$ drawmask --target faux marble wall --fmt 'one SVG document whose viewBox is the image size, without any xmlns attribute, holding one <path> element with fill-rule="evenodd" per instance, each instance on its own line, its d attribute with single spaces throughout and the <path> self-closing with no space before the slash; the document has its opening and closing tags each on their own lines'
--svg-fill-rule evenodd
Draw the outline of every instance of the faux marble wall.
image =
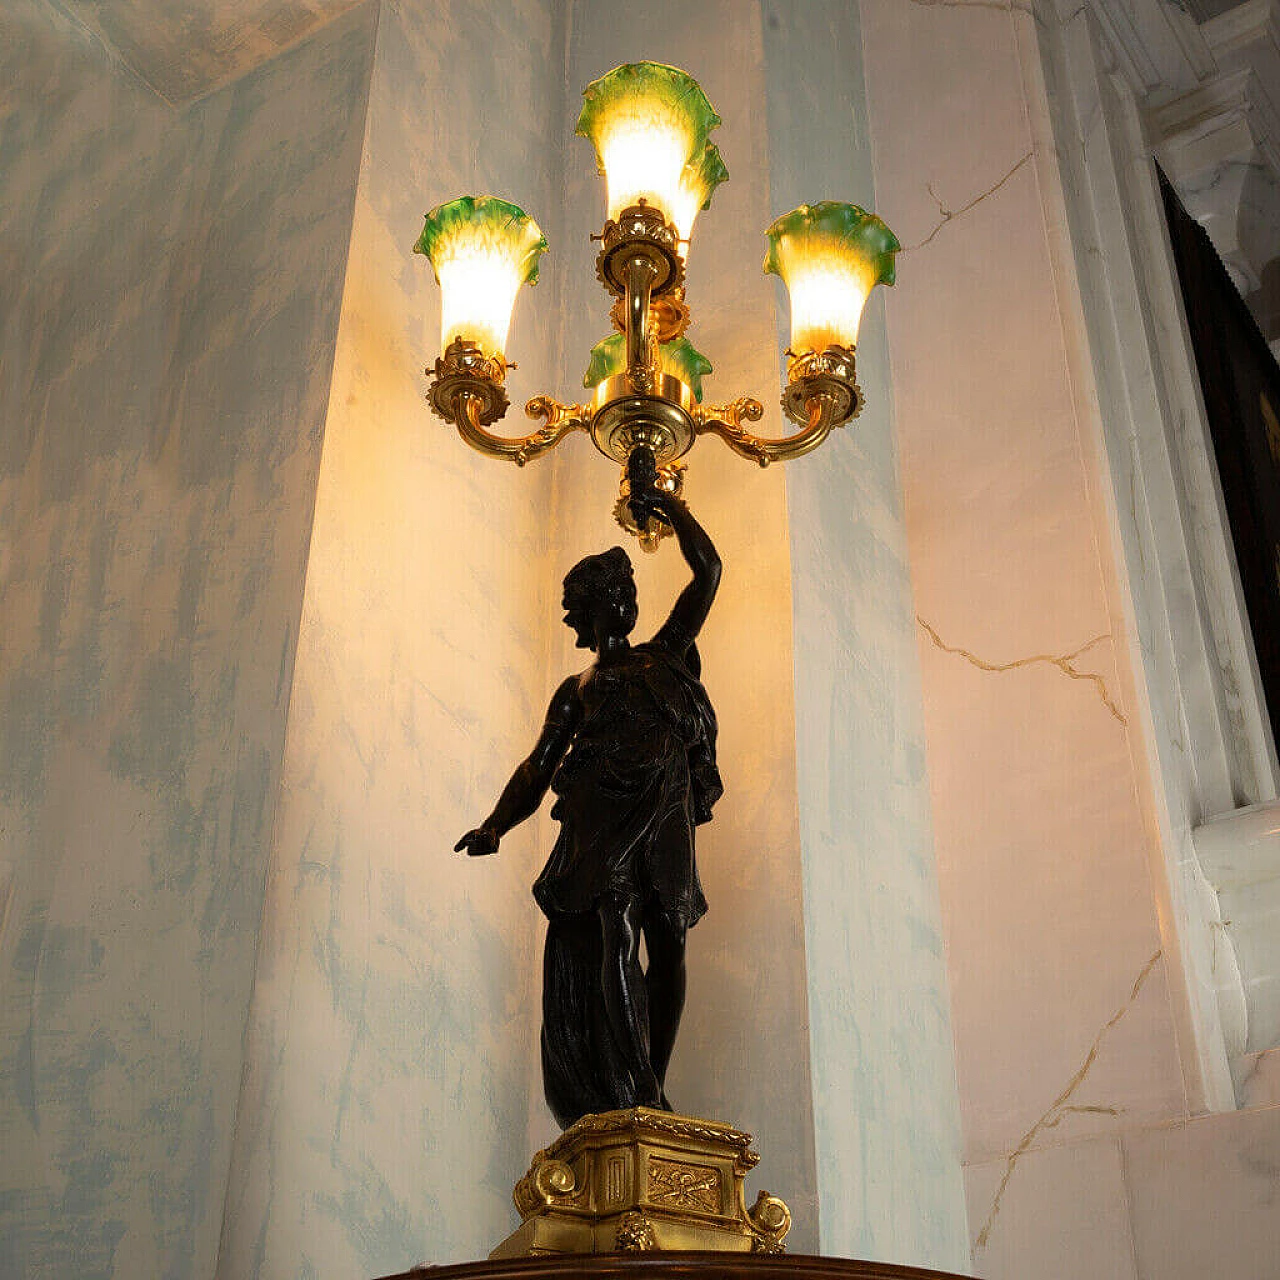
<svg viewBox="0 0 1280 1280">
<path fill-rule="evenodd" d="M 253 1011 L 218 1275 L 229 1280 L 380 1275 L 416 1264 L 481 1257 L 514 1226 L 510 1190 L 527 1165 L 536 1073 L 538 962 L 530 887 L 541 851 L 533 823 L 509 835 L 497 857 L 476 861 L 452 853 L 455 840 L 484 817 L 510 771 L 529 749 L 551 690 L 545 678 L 547 630 L 559 616 L 559 584 L 547 562 L 544 520 L 553 517 L 549 470 L 502 465 L 470 450 L 426 408 L 422 366 L 438 348 L 439 295 L 426 260 L 411 253 L 426 209 L 461 192 L 498 192 L 544 217 L 559 191 L 558 150 L 547 145 L 561 119 L 558 28 L 551 5 L 492 3 L 456 7 L 408 2 L 381 5 L 360 178 L 312 538 Z M 521 365 L 512 398 L 551 382 L 555 287 L 542 282 L 517 318 L 511 345 Z"/>
<path fill-rule="evenodd" d="M 41 114 L 17 114 L 10 207 L 40 214 L 0 243 L 33 271 L 5 332 L 4 526 L 18 531 L 0 565 L 21 633 L 4 655 L 6 834 L 14 834 L 0 939 L 13 980 L 4 1010 L 6 1101 L 1 1260 L 17 1272 L 247 1277 L 368 1275 L 482 1254 L 513 1225 L 509 1188 L 549 1131 L 536 1068 L 539 920 L 527 891 L 552 835 L 545 814 L 480 863 L 450 853 L 531 744 L 551 688 L 583 659 L 559 624 L 560 575 L 581 554 L 623 540 L 608 515 L 617 472 L 582 440 L 521 472 L 472 453 L 425 408 L 421 366 L 437 345 L 438 292 L 412 247 L 424 209 L 461 191 L 494 191 L 530 208 L 553 241 L 541 283 L 516 312 L 512 400 L 549 388 L 577 396 L 583 355 L 608 324 L 591 266 L 603 200 L 588 144 L 571 136 L 581 85 L 620 61 L 651 56 L 690 68 L 726 119 L 719 139 L 734 177 L 700 225 L 690 264 L 695 339 L 717 362 L 708 395 L 758 394 L 772 408 L 781 378 L 775 284 L 758 271 L 769 216 L 818 193 L 872 200 L 854 17 L 839 5 L 814 5 L 792 28 L 778 5 L 470 5 L 387 0 L 358 6 L 258 72 L 242 72 L 285 29 L 270 14 L 200 4 L 192 32 L 234 31 L 184 60 L 170 25 L 147 26 L 128 5 L 66 25 L 33 8 L 14 62 Z M 863 378 L 881 404 L 794 479 L 752 467 L 709 440 L 694 455 L 687 493 L 726 555 L 726 580 L 702 645 L 728 791 L 699 847 L 712 912 L 690 937 L 691 996 L 670 1085 L 679 1105 L 752 1128 L 765 1157 L 759 1178 L 796 1210 L 792 1247 L 956 1266 L 962 1230 L 946 1027 L 881 315 L 869 316 Z M 803 127 L 812 103 L 795 70 L 813 39 L 825 42 L 823 82 L 851 121 L 837 165 L 855 177 L 834 191 L 827 145 Z M 672 546 L 639 564 L 644 630 L 657 625 L 685 576 Z M 346 4 L 318 2 L 289 13 L 306 33 Z M 198 97 L 230 74 L 243 78 L 178 113 L 154 96 Z"/>
<path fill-rule="evenodd" d="M 977 1273 L 992 1280 L 1076 1280 L 1085 1276 L 1108 1280 L 1200 1280 L 1208 1275 L 1228 1280 L 1271 1280 L 1280 1254 L 1280 1224 L 1276 1209 L 1280 1180 L 1280 1105 L 1261 1109 L 1197 1117 L 1154 1126 L 1122 1127 L 1110 1135 L 1085 1141 L 1039 1144 L 1025 1152 L 1001 1193 L 1008 1165 L 1004 1159 L 975 1164 L 967 1171 L 970 1211 L 977 1223 L 998 1194 L 1002 1205 L 977 1262 Z"/>
<path fill-rule="evenodd" d="M 1058 155 L 1047 145 L 1035 21 L 1019 6 L 863 3 L 879 208 L 903 238 L 899 285 L 886 299 L 924 686 L 925 721 L 955 1030 L 975 1271 L 996 1280 L 1096 1275 L 1161 1280 L 1205 1274 L 1252 1278 L 1272 1274 L 1280 1243 L 1274 1200 L 1279 1156 L 1274 1111 L 1192 1119 L 1190 1095 L 1205 1096 L 1173 1012 L 1182 973 L 1168 962 L 1155 875 L 1164 874 L 1143 744 L 1122 599 L 1122 563 L 1106 504 L 1133 501 L 1132 492 L 1114 493 L 1106 458 L 1079 408 L 1093 393 L 1072 384 L 1088 360 L 1070 364 L 1072 281 L 1057 259 Z"/>
<path fill-rule="evenodd" d="M 210 1276 L 217 1249 L 314 488 L 359 153 L 371 25 L 348 20 L 185 112 L 171 109 L 50 4 L 7 3 L 0 42 L 0 343 L 0 991 L 0 1274 L 7 1277 Z"/>
<path fill-rule="evenodd" d="M 1037 181 L 1014 24 L 1030 17 L 974 7 L 927 7 L 868 0 L 864 14 L 880 208 L 903 240 L 899 284 L 887 302 L 925 700 L 925 712 L 967 1159 L 1010 1153 L 1052 1121 L 1059 1137 L 1096 1133 L 1126 1119 L 1180 1116 L 1185 1107 L 1125 710 L 1117 681 L 1106 575 L 1116 572 L 1109 546 L 1099 546 L 1090 467 L 1077 428 Z"/>
<path fill-rule="evenodd" d="M 858 347 L 858 373 L 867 401 L 860 418 L 830 440 L 819 455 L 786 467 L 794 609 L 797 757 L 821 1235 L 823 1252 L 966 1271 L 969 1251 L 960 1157 L 959 1110 L 925 760 L 920 681 L 895 431 L 893 388 L 882 298 L 866 314 Z M 768 82 L 771 216 L 824 196 L 880 207 L 872 171 L 859 6 L 835 1 L 798 6 L 770 0 L 763 6 Z M 865 57 L 879 59 L 880 48 L 868 42 Z"/>
</svg>

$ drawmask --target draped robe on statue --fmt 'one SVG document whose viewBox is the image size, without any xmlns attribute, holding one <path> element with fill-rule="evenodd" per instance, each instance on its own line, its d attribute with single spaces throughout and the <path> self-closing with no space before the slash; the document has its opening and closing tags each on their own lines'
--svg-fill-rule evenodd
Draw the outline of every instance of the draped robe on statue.
<svg viewBox="0 0 1280 1280">
<path fill-rule="evenodd" d="M 551 783 L 557 798 L 550 814 L 560 823 L 560 834 L 532 892 L 549 921 L 544 959 L 542 1056 L 546 1097 L 553 1112 L 565 1127 L 585 1113 L 636 1106 L 636 1080 L 652 1074 L 649 1062 L 635 1059 L 648 1043 L 647 1027 L 626 1046 L 612 1032 L 601 991 L 602 947 L 600 912 L 635 904 L 643 911 L 660 910 L 679 928 L 692 927 L 706 910 L 694 854 L 694 826 L 707 821 L 723 789 L 715 758 L 716 719 L 700 679 L 697 649 L 669 622 L 652 642 L 632 647 L 620 661 L 593 669 L 581 688 L 583 719 Z"/>
</svg>

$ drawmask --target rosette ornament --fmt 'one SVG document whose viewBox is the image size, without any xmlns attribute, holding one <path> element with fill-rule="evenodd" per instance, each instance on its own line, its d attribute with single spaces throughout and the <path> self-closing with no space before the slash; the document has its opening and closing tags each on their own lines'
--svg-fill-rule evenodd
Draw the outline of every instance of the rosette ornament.
<svg viewBox="0 0 1280 1280">
<path fill-rule="evenodd" d="M 729 176 L 717 148 L 708 142 L 709 133 L 722 122 L 696 81 L 684 71 L 654 61 L 621 65 L 588 85 L 575 131 L 594 144 L 599 171 L 606 179 L 608 220 L 617 221 L 626 209 L 644 203 L 660 211 L 687 242 L 698 211 L 708 207 L 714 188 Z"/>
<path fill-rule="evenodd" d="M 457 340 L 475 345 L 486 357 L 504 359 L 514 301 L 521 285 L 537 282 L 539 258 L 549 245 L 535 221 L 518 206 L 493 196 L 463 196 L 440 205 L 427 214 L 424 228 L 414 250 L 428 257 L 442 292 L 441 351 L 445 351 Z"/>
<path fill-rule="evenodd" d="M 791 354 L 797 358 L 806 353 L 821 353 L 828 348 L 855 349 L 862 311 L 870 292 L 878 284 L 893 284 L 895 277 L 895 255 L 901 247 L 895 235 L 879 217 L 854 204 L 827 201 L 801 206 L 777 219 L 768 229 L 769 249 L 764 262 L 764 272 L 780 275 L 787 287 L 791 306 Z"/>
</svg>

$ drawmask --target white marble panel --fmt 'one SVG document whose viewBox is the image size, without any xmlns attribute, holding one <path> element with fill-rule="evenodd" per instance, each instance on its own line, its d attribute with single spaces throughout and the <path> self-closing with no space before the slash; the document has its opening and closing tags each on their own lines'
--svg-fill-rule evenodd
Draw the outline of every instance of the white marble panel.
<svg viewBox="0 0 1280 1280">
<path fill-rule="evenodd" d="M 1053 132 L 1042 129 L 1046 150 L 1042 172 L 1049 203 L 1060 207 L 1056 259 L 1080 422 L 1105 470 L 1097 489 L 1109 518 L 1102 540 L 1124 571 L 1111 581 L 1114 616 L 1132 620 L 1120 642 L 1136 681 L 1131 722 L 1137 767 L 1151 782 L 1138 788 L 1154 836 L 1151 861 L 1190 1107 L 1234 1106 L 1227 1060 L 1244 1042 L 1244 1005 L 1216 896 L 1196 867 L 1189 828 L 1206 813 L 1220 812 L 1244 797 L 1268 794 L 1274 751 L 1260 711 L 1251 647 L 1245 638 L 1233 556 L 1224 534 L 1217 480 L 1169 249 L 1155 173 L 1146 155 L 1150 144 L 1140 113 L 1118 78 L 1087 10 L 1038 35 Z"/>
<path fill-rule="evenodd" d="M 1194 848 L 1204 875 L 1217 894 L 1222 933 L 1229 941 L 1232 962 L 1237 962 L 1245 1009 L 1243 1048 L 1254 1054 L 1280 1045 L 1280 803 L 1274 802 L 1244 807 L 1197 827 L 1193 832 Z"/>
<path fill-rule="evenodd" d="M 967 1166 L 966 1175 L 975 1274 L 989 1280 L 1147 1280 L 1137 1272 L 1126 1206 L 1124 1171 L 1120 1142 L 1110 1139 L 1024 1153 L 1014 1163 L 1004 1160 Z"/>
<path fill-rule="evenodd" d="M 184 103 L 227 84 L 315 34 L 328 21 L 366 0 L 195 0 L 114 0 L 109 4 L 87 0 L 68 0 L 58 8 L 75 17 L 128 70 L 170 103 Z"/>
<path fill-rule="evenodd" d="M 1115 566 L 1099 552 L 1094 455 L 1080 441 L 1030 132 L 1013 15 L 994 8 L 870 3 L 864 9 L 879 209 L 907 244 L 887 306 L 925 695 L 927 741 L 967 1156 L 973 1160 L 1142 1118 L 1181 1115 L 1185 1105 L 1165 978 L 1146 851 L 1149 835 L 1139 808 L 1108 588 Z"/>
<path fill-rule="evenodd" d="M 1207 1275 L 1232 1280 L 1272 1280 L 1280 1268 L 1280 1106 L 1258 1110 L 1219 1114 L 1124 1137 L 1123 1144 L 1131 1221 L 1141 1280 L 1203 1280 Z"/>
<path fill-rule="evenodd" d="M 931 646 L 923 662 L 928 708 L 944 724 L 968 725 L 965 750 L 941 760 L 931 755 L 940 866 L 948 923 L 957 1055 L 968 1150 L 977 1158 L 1014 1148 L 1070 1086 L 1066 1112 L 1049 1117 L 1069 1134 L 1134 1119 L 1182 1113 L 1183 1101 L 1162 963 L 1147 967 L 1162 945 L 1151 913 L 1146 864 L 1137 855 L 1144 833 L 1133 807 L 1123 728 L 1101 703 L 1102 688 L 1043 662 L 1005 672 L 989 672 Z"/>
</svg>

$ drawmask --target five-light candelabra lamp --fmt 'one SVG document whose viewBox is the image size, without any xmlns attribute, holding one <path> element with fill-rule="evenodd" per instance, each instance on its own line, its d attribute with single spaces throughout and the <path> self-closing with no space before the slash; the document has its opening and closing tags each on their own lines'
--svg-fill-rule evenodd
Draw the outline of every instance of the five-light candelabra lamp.
<svg viewBox="0 0 1280 1280">
<path fill-rule="evenodd" d="M 458 198 L 432 209 L 416 247 L 431 263 L 442 292 L 442 354 L 435 363 L 429 394 L 431 406 L 479 451 L 522 464 L 552 449 L 571 431 L 588 431 L 599 450 L 624 466 L 617 519 L 650 550 L 667 529 L 657 518 L 630 510 L 628 464 L 637 452 L 652 456 L 659 488 L 680 492 L 684 457 L 700 434 L 717 434 L 735 452 L 762 465 L 802 456 L 859 413 L 863 398 L 855 380 L 855 347 L 863 305 L 875 284 L 892 284 L 898 241 L 882 220 L 856 205 L 831 201 L 797 207 L 770 225 L 764 269 L 785 281 L 791 301 L 791 340 L 782 409 L 799 430 L 783 438 L 756 437 L 744 425 L 762 418 L 762 403 L 748 395 L 723 404 L 703 404 L 701 380 L 712 366 L 684 335 L 691 319 L 683 290 L 693 221 L 728 174 L 709 133 L 721 123 L 698 84 L 685 71 L 645 61 L 618 67 L 587 87 L 576 132 L 592 141 L 607 187 L 608 211 L 597 262 L 598 279 L 615 299 L 610 315 L 616 331 L 594 346 L 583 384 L 594 392 L 587 404 L 565 404 L 545 394 L 528 400 L 525 413 L 543 425 L 526 436 L 503 437 L 487 430 L 506 413 L 507 338 L 514 301 L 522 283 L 535 284 L 546 241 L 534 220 L 514 204 L 488 196 Z"/>
</svg>

